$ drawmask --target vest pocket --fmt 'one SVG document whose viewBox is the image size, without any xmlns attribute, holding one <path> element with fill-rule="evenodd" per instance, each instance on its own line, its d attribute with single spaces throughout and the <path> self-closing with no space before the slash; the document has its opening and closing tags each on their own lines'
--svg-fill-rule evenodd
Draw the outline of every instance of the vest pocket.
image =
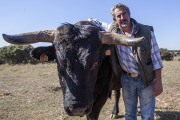
<svg viewBox="0 0 180 120">
<path fill-rule="evenodd" d="M 153 70 L 153 65 L 152 61 L 148 61 L 150 62 L 147 62 L 144 66 L 147 73 L 151 73 L 155 70 Z"/>
<path fill-rule="evenodd" d="M 144 46 L 140 51 L 140 57 L 142 61 L 146 63 L 146 60 L 147 62 L 150 58 L 151 60 L 151 47 L 149 46 Z"/>
</svg>

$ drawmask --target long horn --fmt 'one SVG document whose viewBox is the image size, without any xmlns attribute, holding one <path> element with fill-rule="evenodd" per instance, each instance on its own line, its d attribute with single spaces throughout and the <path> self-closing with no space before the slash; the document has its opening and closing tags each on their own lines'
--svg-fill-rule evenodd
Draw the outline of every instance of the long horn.
<svg viewBox="0 0 180 120">
<path fill-rule="evenodd" d="M 5 41 L 6 41 L 12 44 L 21 45 L 29 44 L 33 43 L 42 42 L 50 42 L 52 43 L 55 37 L 56 30 L 45 30 L 41 31 L 37 31 L 24 33 L 15 35 L 10 35 L 2 34 L 3 37 Z"/>
<path fill-rule="evenodd" d="M 134 46 L 140 44 L 144 39 L 144 37 L 136 38 L 127 37 L 127 36 L 120 34 L 110 32 L 100 31 L 99 32 L 99 39 L 101 40 L 102 44 L 112 44 L 117 45 L 130 46 Z"/>
</svg>

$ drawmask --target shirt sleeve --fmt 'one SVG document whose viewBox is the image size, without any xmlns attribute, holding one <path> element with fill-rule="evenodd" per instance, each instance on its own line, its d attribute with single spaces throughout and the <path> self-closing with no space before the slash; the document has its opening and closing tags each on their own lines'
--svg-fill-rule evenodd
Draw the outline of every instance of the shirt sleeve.
<svg viewBox="0 0 180 120">
<path fill-rule="evenodd" d="M 154 34 L 151 30 L 151 56 L 153 64 L 153 68 L 154 70 L 162 68 L 163 66 L 162 60 L 160 55 L 160 51 Z"/>
<path fill-rule="evenodd" d="M 93 24 L 97 26 L 103 31 L 108 31 L 110 27 L 111 24 L 110 24 L 103 22 L 100 21 L 96 19 L 89 18 L 88 21 L 89 21 Z"/>
</svg>

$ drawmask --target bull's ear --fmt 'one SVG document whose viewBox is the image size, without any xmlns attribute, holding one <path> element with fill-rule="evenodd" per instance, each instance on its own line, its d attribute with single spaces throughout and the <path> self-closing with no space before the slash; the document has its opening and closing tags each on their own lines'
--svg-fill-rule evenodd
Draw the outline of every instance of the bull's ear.
<svg viewBox="0 0 180 120">
<path fill-rule="evenodd" d="M 36 59 L 40 60 L 40 57 L 44 55 L 48 58 L 47 61 L 51 61 L 55 59 L 56 58 L 55 54 L 55 50 L 54 46 L 50 46 L 46 47 L 39 47 L 32 50 L 31 49 L 30 56 Z"/>
</svg>

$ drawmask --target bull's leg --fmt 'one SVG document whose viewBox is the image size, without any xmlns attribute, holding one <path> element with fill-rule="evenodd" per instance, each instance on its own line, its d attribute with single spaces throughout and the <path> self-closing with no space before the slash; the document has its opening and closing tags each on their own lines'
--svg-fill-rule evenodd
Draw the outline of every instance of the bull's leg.
<svg viewBox="0 0 180 120">
<path fill-rule="evenodd" d="M 97 96 L 95 101 L 94 101 L 92 110 L 90 114 L 88 115 L 87 116 L 87 120 L 98 120 L 98 118 L 100 111 L 104 105 L 108 97 L 108 93 L 109 87 L 107 86 L 105 86 L 103 90 L 103 93 Z"/>
<path fill-rule="evenodd" d="M 110 119 L 116 119 L 118 117 L 119 109 L 118 102 L 119 104 L 120 93 L 120 89 L 118 90 L 113 91 L 115 92 L 115 102 L 114 107 L 112 113 L 110 117 Z"/>
</svg>

